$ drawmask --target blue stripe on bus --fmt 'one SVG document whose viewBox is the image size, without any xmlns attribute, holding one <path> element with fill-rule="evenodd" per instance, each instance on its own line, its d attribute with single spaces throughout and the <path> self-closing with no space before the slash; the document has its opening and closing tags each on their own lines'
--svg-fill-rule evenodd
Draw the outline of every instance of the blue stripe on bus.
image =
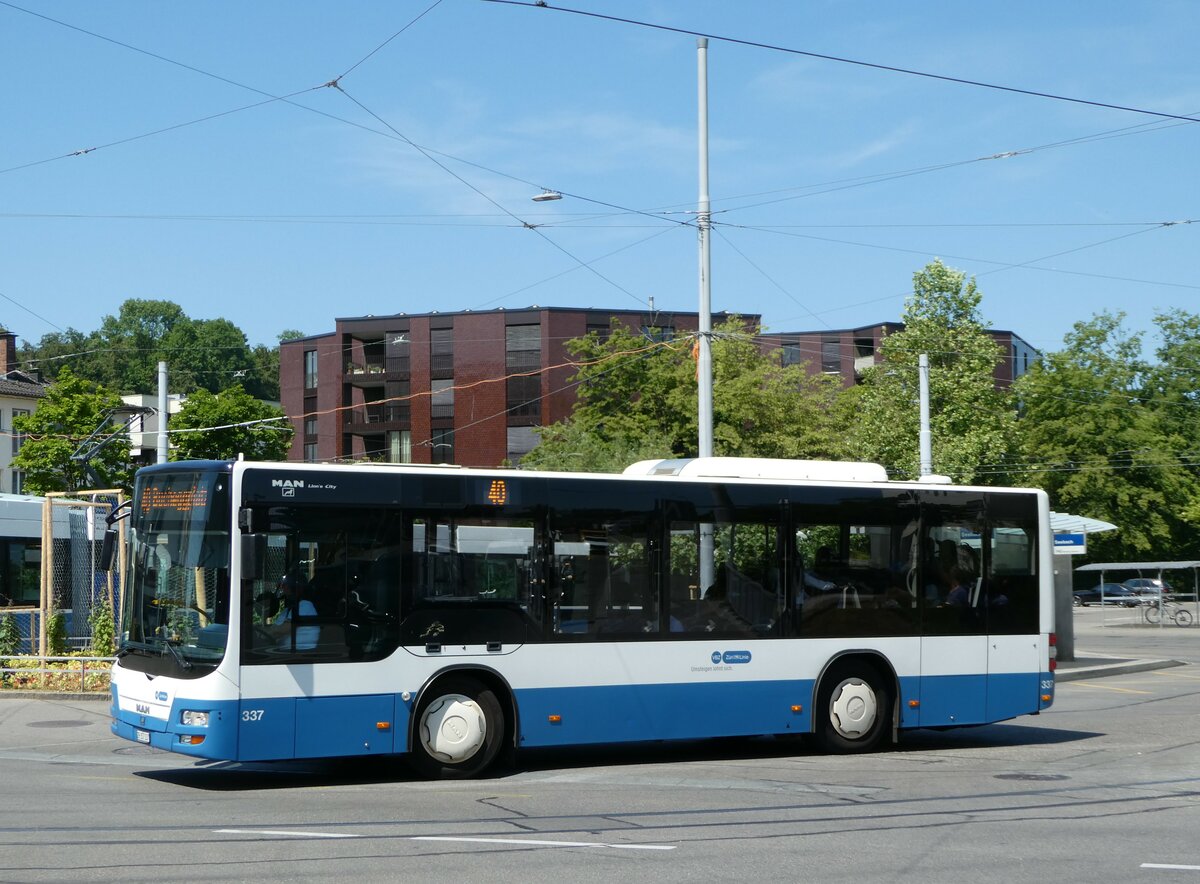
<svg viewBox="0 0 1200 884">
<path fill-rule="evenodd" d="M 540 747 L 763 734 L 809 733 L 811 729 L 814 680 L 517 689 L 521 747 Z M 114 686 L 112 734 L 129 740 L 193 757 L 254 761 L 401 753 L 408 750 L 409 705 L 395 695 L 245 699 L 241 701 L 198 701 L 177 696 L 167 722 L 118 711 Z M 1054 681 L 1048 672 L 987 675 L 907 676 L 900 679 L 900 728 L 913 728 L 978 724 L 1035 712 L 1049 705 L 1040 699 L 1045 683 Z M 178 719 L 183 708 L 211 713 L 208 728 L 184 727 Z M 198 746 L 179 742 L 181 734 L 203 734 L 206 740 Z"/>
<path fill-rule="evenodd" d="M 814 684 L 810 679 L 709 684 L 670 684 L 538 689 L 526 689 L 515 691 L 521 718 L 521 746 L 557 746 L 664 739 L 683 739 L 754 734 L 807 733 L 810 729 L 810 703 Z M 803 711 L 792 712 L 792 705 L 801 706 Z M 561 716 L 557 722 L 550 721 L 550 716 Z"/>
</svg>

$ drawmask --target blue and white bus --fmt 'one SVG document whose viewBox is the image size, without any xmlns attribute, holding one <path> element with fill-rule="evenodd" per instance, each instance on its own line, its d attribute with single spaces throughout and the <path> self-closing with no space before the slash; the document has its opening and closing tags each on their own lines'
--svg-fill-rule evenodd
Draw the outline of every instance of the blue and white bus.
<svg viewBox="0 0 1200 884">
<path fill-rule="evenodd" d="M 123 738 L 198 758 L 249 761 L 405 754 L 428 775 L 480 773 L 505 749 L 752 735 L 810 734 L 827 752 L 869 751 L 894 742 L 903 729 L 976 725 L 1040 712 L 1053 702 L 1053 611 L 1048 501 L 1042 491 L 891 482 L 879 465 L 711 458 L 638 463 L 619 475 L 483 470 L 451 467 L 214 462 L 172 462 L 139 470 L 130 513 L 128 591 L 118 660 L 112 672 L 112 732 Z"/>
</svg>

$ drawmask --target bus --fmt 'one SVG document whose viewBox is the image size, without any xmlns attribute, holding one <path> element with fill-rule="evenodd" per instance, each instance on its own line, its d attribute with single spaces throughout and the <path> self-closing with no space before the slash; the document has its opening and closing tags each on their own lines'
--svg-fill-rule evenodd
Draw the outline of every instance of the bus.
<svg viewBox="0 0 1200 884">
<path fill-rule="evenodd" d="M 879 465 L 727 458 L 642 461 L 620 474 L 559 473 L 432 466 L 177 461 L 141 469 L 136 477 L 129 517 L 127 593 L 112 680 L 111 731 L 124 739 L 201 759 L 253 762 L 403 754 L 426 776 L 477 776 L 503 753 L 526 748 L 765 735 L 807 735 L 825 752 L 865 752 L 892 745 L 905 730 L 978 725 L 1041 712 L 1054 702 L 1051 542 L 1048 499 L 1041 491 L 890 481 Z"/>
</svg>

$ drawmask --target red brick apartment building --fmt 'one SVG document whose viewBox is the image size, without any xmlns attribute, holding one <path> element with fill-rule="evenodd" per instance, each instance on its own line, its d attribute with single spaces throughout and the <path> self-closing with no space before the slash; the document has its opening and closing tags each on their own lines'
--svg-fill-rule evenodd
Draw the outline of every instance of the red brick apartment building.
<svg viewBox="0 0 1200 884">
<path fill-rule="evenodd" d="M 401 463 L 449 463 L 492 468 L 506 460 L 515 463 L 538 443 L 534 428 L 568 418 L 576 398 L 565 342 L 593 331 L 606 333 L 615 322 L 658 339 L 694 331 L 698 326 L 698 313 L 533 307 L 527 309 L 409 314 L 336 319 L 334 332 L 284 342 L 281 346 L 281 402 L 296 428 L 290 460 L 315 462 L 365 458 Z M 904 328 L 900 323 L 884 323 L 852 329 L 773 333 L 760 337 L 763 350 L 781 349 L 784 363 L 807 362 L 809 371 L 839 374 L 846 387 L 855 384 L 864 366 L 874 364 L 882 336 Z M 996 370 L 997 385 L 1005 385 L 1023 373 L 1039 354 L 1012 332 L 992 331 L 1006 355 Z M 748 328 L 758 328 L 760 315 L 742 314 Z M 713 314 L 714 326 L 726 320 L 726 314 Z"/>
<path fill-rule="evenodd" d="M 592 331 L 607 333 L 614 321 L 660 339 L 698 329 L 698 313 L 533 307 L 527 309 L 407 314 L 336 319 L 334 332 L 281 343 L 280 388 L 282 407 L 292 418 L 296 432 L 289 460 L 314 462 L 366 458 L 402 463 L 448 463 L 492 468 L 507 460 L 515 462 L 538 443 L 534 428 L 568 418 L 576 399 L 566 342 Z M 745 315 L 747 326 L 758 327 L 759 315 Z M 726 320 L 726 314 L 713 314 L 714 325 Z"/>
<path fill-rule="evenodd" d="M 765 350 L 780 349 L 783 364 L 807 363 L 809 372 L 839 375 L 846 388 L 860 382 L 863 370 L 877 363 L 880 344 L 885 336 L 903 331 L 904 323 L 886 322 L 847 329 L 832 329 L 762 334 L 759 345 Z M 997 387 L 1006 387 L 1027 371 L 1040 356 L 1039 352 L 1012 331 L 988 329 L 988 333 L 1001 349 L 1001 358 L 993 372 Z"/>
</svg>

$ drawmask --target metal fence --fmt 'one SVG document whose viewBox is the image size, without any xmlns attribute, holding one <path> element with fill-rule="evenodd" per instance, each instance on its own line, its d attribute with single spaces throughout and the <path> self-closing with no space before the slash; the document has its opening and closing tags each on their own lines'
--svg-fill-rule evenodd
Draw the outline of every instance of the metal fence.
<svg viewBox="0 0 1200 884">
<path fill-rule="evenodd" d="M 0 659 L 0 691 L 43 690 L 86 693 L 107 692 L 109 683 L 109 674 L 116 657 L 60 656 L 40 656 L 19 655 Z"/>
</svg>

